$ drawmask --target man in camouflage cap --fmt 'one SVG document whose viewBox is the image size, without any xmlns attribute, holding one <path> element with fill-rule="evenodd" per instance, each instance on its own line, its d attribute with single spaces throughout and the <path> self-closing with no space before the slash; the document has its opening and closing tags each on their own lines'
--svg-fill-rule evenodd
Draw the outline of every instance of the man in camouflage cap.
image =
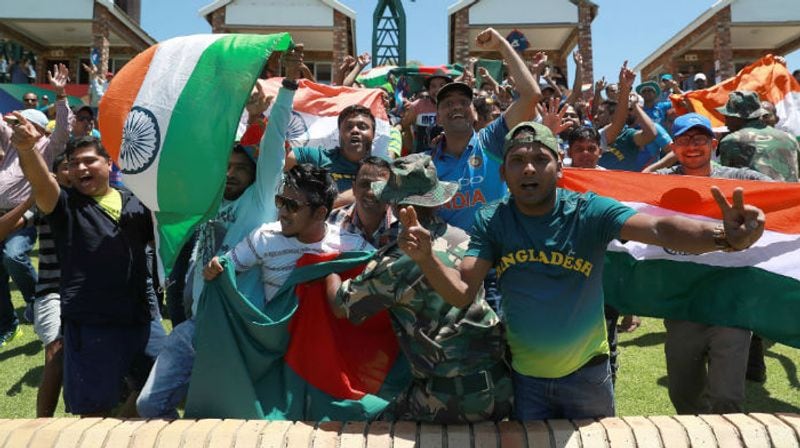
<svg viewBox="0 0 800 448">
<path fill-rule="evenodd" d="M 758 96 L 755 92 L 745 91 L 735 91 L 730 93 L 726 105 L 717 109 L 725 118 L 726 125 L 732 133 L 722 139 L 719 145 L 720 161 L 724 166 L 749 168 L 762 173 L 774 180 L 788 182 L 798 182 L 798 155 L 800 147 L 795 139 L 787 133 L 765 125 L 761 118 L 766 112 L 762 107 Z"/>
<path fill-rule="evenodd" d="M 511 409 L 512 386 L 509 371 L 504 359 L 506 349 L 501 321 L 485 301 L 482 289 L 469 306 L 460 308 L 448 303 L 432 289 L 416 263 L 402 252 L 395 241 L 379 251 L 360 276 L 346 281 L 336 290 L 338 278 L 328 277 L 329 298 L 335 313 L 357 323 L 384 309 L 388 309 L 402 350 L 412 366 L 413 381 L 385 412 L 385 419 L 412 420 L 448 424 L 473 422 L 485 420 L 499 421 L 509 416 Z M 439 181 L 429 155 L 414 154 L 392 162 L 390 180 L 373 182 L 373 191 L 380 200 L 391 203 L 396 209 L 401 207 L 402 226 L 422 225 L 431 232 L 433 252 L 447 266 L 458 268 L 468 244 L 468 237 L 463 230 L 446 224 L 435 212 L 436 208 L 450 200 L 458 188 L 457 184 Z"/>
</svg>

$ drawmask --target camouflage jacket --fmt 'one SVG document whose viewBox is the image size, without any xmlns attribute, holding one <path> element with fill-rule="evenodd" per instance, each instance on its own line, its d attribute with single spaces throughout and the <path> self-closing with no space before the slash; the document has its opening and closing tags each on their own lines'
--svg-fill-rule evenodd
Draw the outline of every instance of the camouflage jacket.
<svg viewBox="0 0 800 448">
<path fill-rule="evenodd" d="M 395 242 L 381 249 L 357 278 L 344 282 L 337 294 L 336 301 L 346 312 L 351 321 L 358 323 L 384 309 L 388 309 L 402 350 L 408 359 L 417 378 L 444 377 L 467 375 L 490 368 L 503 358 L 505 351 L 504 333 L 499 318 L 486 302 L 482 289 L 471 306 L 461 309 L 448 304 L 425 280 L 418 265 L 401 251 Z M 467 248 L 469 239 L 463 230 L 448 225 L 437 217 L 427 228 L 431 231 L 434 254 L 447 266 L 457 268 Z"/>
<path fill-rule="evenodd" d="M 800 153 L 800 147 L 795 139 L 787 133 L 771 127 L 766 126 L 756 120 L 750 120 L 745 127 L 723 138 L 719 145 L 720 161 L 723 165 L 738 168 L 749 168 L 762 173 L 776 181 L 793 182 L 798 182 L 798 157 Z"/>
</svg>

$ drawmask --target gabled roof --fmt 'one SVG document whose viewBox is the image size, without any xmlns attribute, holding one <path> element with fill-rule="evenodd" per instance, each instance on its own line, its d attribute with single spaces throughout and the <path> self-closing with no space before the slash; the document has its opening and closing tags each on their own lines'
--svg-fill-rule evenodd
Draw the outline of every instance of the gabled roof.
<svg viewBox="0 0 800 448">
<path fill-rule="evenodd" d="M 96 2 L 104 5 L 114 17 L 121 21 L 124 24 L 140 38 L 151 46 L 156 44 L 157 40 L 152 37 L 137 24 L 133 22 L 127 14 L 126 14 L 115 5 L 112 0 L 96 0 Z"/>
<path fill-rule="evenodd" d="M 448 16 L 449 16 L 471 5 L 480 1 L 481 0 L 460 0 L 448 7 Z M 593 7 L 597 8 L 597 4 L 591 1 L 586 1 Z M 579 0 L 568 0 L 572 3 L 576 5 L 581 1 Z"/>
<path fill-rule="evenodd" d="M 681 30 L 642 61 L 633 68 L 633 72 L 639 72 L 653 62 L 665 52 L 691 33 L 712 17 L 722 9 L 728 6 L 736 0 L 718 0 L 716 3 Z"/>
<path fill-rule="evenodd" d="M 321 2 L 345 15 L 352 20 L 356 21 L 356 13 L 351 9 L 337 0 L 320 0 Z M 214 0 L 213 2 L 201 8 L 198 12 L 200 16 L 205 17 L 235 0 Z"/>
</svg>

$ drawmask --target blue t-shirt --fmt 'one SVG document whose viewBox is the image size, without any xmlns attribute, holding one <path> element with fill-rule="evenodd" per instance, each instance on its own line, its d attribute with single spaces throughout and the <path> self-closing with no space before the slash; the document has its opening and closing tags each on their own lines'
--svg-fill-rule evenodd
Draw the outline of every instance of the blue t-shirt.
<svg viewBox="0 0 800 448">
<path fill-rule="evenodd" d="M 672 140 L 668 132 L 661 126 L 655 123 L 656 133 L 656 138 L 642 148 L 639 148 L 634 141 L 634 136 L 638 130 L 634 128 L 626 127 L 620 132 L 613 144 L 610 144 L 599 160 L 597 164 L 607 169 L 639 172 L 646 167 L 659 159 L 662 148 L 668 145 Z M 604 131 L 600 131 L 604 138 Z"/>
<path fill-rule="evenodd" d="M 656 130 L 656 138 L 651 142 L 644 146 L 643 150 L 639 152 L 636 161 L 638 168 L 634 171 L 640 171 L 660 159 L 662 149 L 673 142 L 670 135 L 664 127 L 657 123 L 654 123 Z"/>
<path fill-rule="evenodd" d="M 518 210 L 512 197 L 490 204 L 477 213 L 466 255 L 490 261 L 497 271 L 499 287 L 503 298 L 502 305 L 514 370 L 525 375 L 544 378 L 559 378 L 574 372 L 596 355 L 608 353 L 603 302 L 603 262 L 608 243 L 618 237 L 623 224 L 637 212 L 615 200 L 590 193 L 581 194 L 557 188 L 557 199 L 552 212 L 542 216 L 526 216 Z"/>
<path fill-rule="evenodd" d="M 327 169 L 337 186 L 337 188 L 340 193 L 351 189 L 358 170 L 358 163 L 350 161 L 341 154 L 340 148 L 327 149 L 320 147 L 299 147 L 293 149 L 298 164 L 305 163 L 309 163 L 317 167 Z"/>
<path fill-rule="evenodd" d="M 440 143 L 430 154 L 436 167 L 439 180 L 458 183 L 459 189 L 452 199 L 438 210 L 438 214 L 446 223 L 469 231 L 474 220 L 476 211 L 488 203 L 504 197 L 507 193 L 507 187 L 500 177 L 500 166 L 502 162 L 505 135 L 509 132 L 505 119 L 502 115 L 480 131 L 474 133 L 466 148 L 459 158 L 445 153 L 443 149 L 444 142 Z"/>
<path fill-rule="evenodd" d="M 643 110 L 655 123 L 663 126 L 666 122 L 667 112 L 672 106 L 671 101 L 664 101 L 660 102 L 656 102 L 653 107 L 649 108 L 643 107 Z"/>
</svg>

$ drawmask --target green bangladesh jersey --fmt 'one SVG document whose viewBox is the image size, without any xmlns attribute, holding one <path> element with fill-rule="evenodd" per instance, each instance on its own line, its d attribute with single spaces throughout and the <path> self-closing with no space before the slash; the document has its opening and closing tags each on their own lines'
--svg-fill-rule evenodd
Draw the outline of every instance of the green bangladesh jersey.
<svg viewBox="0 0 800 448">
<path fill-rule="evenodd" d="M 490 261 L 498 272 L 508 343 L 511 349 L 513 370 L 525 375 L 543 378 L 559 378 L 575 372 L 593 357 L 608 352 L 603 306 L 603 267 L 605 251 L 609 242 L 618 237 L 623 224 L 637 212 L 615 200 L 590 193 L 581 194 L 557 188 L 557 199 L 552 212 L 542 216 L 526 216 L 519 211 L 512 196 L 488 205 L 477 213 L 466 255 Z"/>
</svg>

